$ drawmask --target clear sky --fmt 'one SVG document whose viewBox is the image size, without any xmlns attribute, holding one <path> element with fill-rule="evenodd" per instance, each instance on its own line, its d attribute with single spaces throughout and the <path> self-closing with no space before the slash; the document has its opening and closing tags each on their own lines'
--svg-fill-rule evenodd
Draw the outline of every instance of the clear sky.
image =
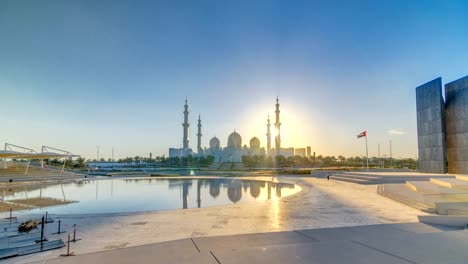
<svg viewBox="0 0 468 264">
<path fill-rule="evenodd" d="M 0 143 L 7 142 L 39 149 L 42 144 L 69 150 L 89 158 L 96 158 L 96 145 L 100 145 L 101 157 L 110 157 L 113 146 L 116 158 L 128 156 L 167 155 L 169 147 L 179 147 L 182 143 L 183 100 L 187 95 L 190 106 L 190 147 L 196 148 L 196 118 L 201 113 L 203 125 L 203 147 L 215 135 L 226 145 L 228 136 L 234 129 L 242 135 L 244 145 L 253 136 L 260 137 L 262 147 L 266 144 L 265 127 L 267 113 L 273 116 L 276 95 L 281 99 L 283 146 L 303 147 L 310 146 L 319 155 L 365 155 L 364 141 L 355 139 L 357 134 L 367 129 L 370 155 L 377 155 L 377 144 L 381 143 L 381 154 L 388 154 L 389 139 L 393 142 L 394 157 L 415 157 L 417 151 L 415 87 L 440 76 L 445 83 L 468 75 L 468 1 L 230 1 L 38 1 L 2 0 L 0 6 Z"/>
</svg>

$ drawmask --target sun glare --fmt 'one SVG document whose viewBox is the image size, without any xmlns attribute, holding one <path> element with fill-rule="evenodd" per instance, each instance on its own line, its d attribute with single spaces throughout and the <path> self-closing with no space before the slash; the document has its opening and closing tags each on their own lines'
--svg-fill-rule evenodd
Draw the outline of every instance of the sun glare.
<svg viewBox="0 0 468 264">
<path fill-rule="evenodd" d="M 310 122 L 306 122 L 301 119 L 300 115 L 296 114 L 296 111 L 289 106 L 282 106 L 281 108 L 280 121 L 281 125 L 280 130 L 281 142 L 281 146 L 286 148 L 289 147 L 302 147 L 309 146 L 313 143 L 309 140 L 314 137 L 311 135 L 311 128 L 305 124 L 310 124 Z M 279 131 L 275 127 L 275 121 L 274 106 L 270 106 L 268 107 L 263 107 L 259 109 L 253 109 L 246 113 L 255 113 L 255 115 L 245 115 L 244 119 L 247 119 L 246 123 L 246 144 L 253 136 L 259 137 L 262 147 L 266 147 L 267 119 L 270 112 L 271 138 L 272 149 L 274 146 L 275 138 Z"/>
</svg>

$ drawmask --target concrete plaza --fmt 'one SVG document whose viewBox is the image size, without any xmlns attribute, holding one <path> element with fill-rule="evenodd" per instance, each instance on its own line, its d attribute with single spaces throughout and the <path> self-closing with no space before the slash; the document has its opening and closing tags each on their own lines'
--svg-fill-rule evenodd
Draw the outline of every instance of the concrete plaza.
<svg viewBox="0 0 468 264">
<path fill-rule="evenodd" d="M 106 251 L 69 257 L 63 257 L 34 263 L 39 264 L 120 263 L 233 263 L 321 263 L 379 264 L 408 263 L 465 263 L 468 258 L 468 252 L 464 249 L 468 242 L 468 232 L 440 226 L 432 226 L 419 223 L 373 225 L 350 227 L 298 230 L 282 232 L 208 237 L 199 237 Z"/>
<path fill-rule="evenodd" d="M 73 224 L 77 224 L 77 237 L 82 240 L 71 244 L 72 251 L 79 255 L 86 255 L 97 252 L 141 246 L 161 242 L 191 238 L 205 237 L 263 233 L 323 228 L 396 223 L 418 222 L 418 215 L 426 215 L 420 211 L 386 198 L 377 194 L 375 185 L 361 185 L 340 181 L 303 177 L 280 177 L 281 180 L 297 183 L 302 187 L 302 191 L 294 195 L 273 200 L 241 203 L 225 206 L 220 206 L 197 209 L 162 211 L 146 213 L 111 215 L 54 216 L 56 220 L 61 219 L 64 227 L 68 232 Z M 61 254 L 65 253 L 65 249 L 61 249 L 4 260 L 5 263 L 25 263 L 55 259 Z M 60 237 L 65 240 L 66 233 L 59 236 L 50 233 L 56 232 L 56 223 L 46 225 L 47 236 L 52 239 Z"/>
</svg>

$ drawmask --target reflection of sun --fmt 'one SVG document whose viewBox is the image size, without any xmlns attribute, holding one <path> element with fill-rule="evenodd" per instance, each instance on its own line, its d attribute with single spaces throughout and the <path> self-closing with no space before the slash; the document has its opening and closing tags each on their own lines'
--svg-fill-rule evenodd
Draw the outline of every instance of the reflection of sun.
<svg viewBox="0 0 468 264">
<path fill-rule="evenodd" d="M 280 222 L 279 211 L 280 213 L 279 203 L 278 199 L 274 199 L 271 204 L 270 207 L 270 214 L 269 214 L 271 217 L 271 227 L 273 227 L 275 229 L 279 229 L 280 227 Z"/>
</svg>

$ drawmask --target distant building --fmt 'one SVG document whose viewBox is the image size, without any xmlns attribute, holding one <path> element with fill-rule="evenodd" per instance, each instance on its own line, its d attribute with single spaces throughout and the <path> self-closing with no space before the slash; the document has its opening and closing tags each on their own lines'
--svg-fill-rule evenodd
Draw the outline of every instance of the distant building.
<svg viewBox="0 0 468 264">
<path fill-rule="evenodd" d="M 455 173 L 468 174 L 468 76 L 444 85 L 445 86 L 445 102 L 442 96 L 442 79 L 438 78 L 416 88 L 417 119 L 418 135 L 419 169 L 422 172 L 437 173 Z"/>
<path fill-rule="evenodd" d="M 192 150 L 191 149 L 175 148 L 169 148 L 169 157 L 177 157 L 181 158 L 182 157 L 186 157 L 194 154 Z"/>
<path fill-rule="evenodd" d="M 307 146 L 307 154 L 306 154 L 308 158 L 310 158 L 312 154 L 311 151 L 311 146 Z"/>
<path fill-rule="evenodd" d="M 299 156 L 304 157 L 306 156 L 306 148 L 295 148 L 295 156 Z"/>
<path fill-rule="evenodd" d="M 283 148 L 279 149 L 279 151 L 277 150 L 278 155 L 281 155 L 287 158 L 288 157 L 293 157 L 295 153 L 295 149 L 291 147 L 292 148 Z"/>
</svg>

